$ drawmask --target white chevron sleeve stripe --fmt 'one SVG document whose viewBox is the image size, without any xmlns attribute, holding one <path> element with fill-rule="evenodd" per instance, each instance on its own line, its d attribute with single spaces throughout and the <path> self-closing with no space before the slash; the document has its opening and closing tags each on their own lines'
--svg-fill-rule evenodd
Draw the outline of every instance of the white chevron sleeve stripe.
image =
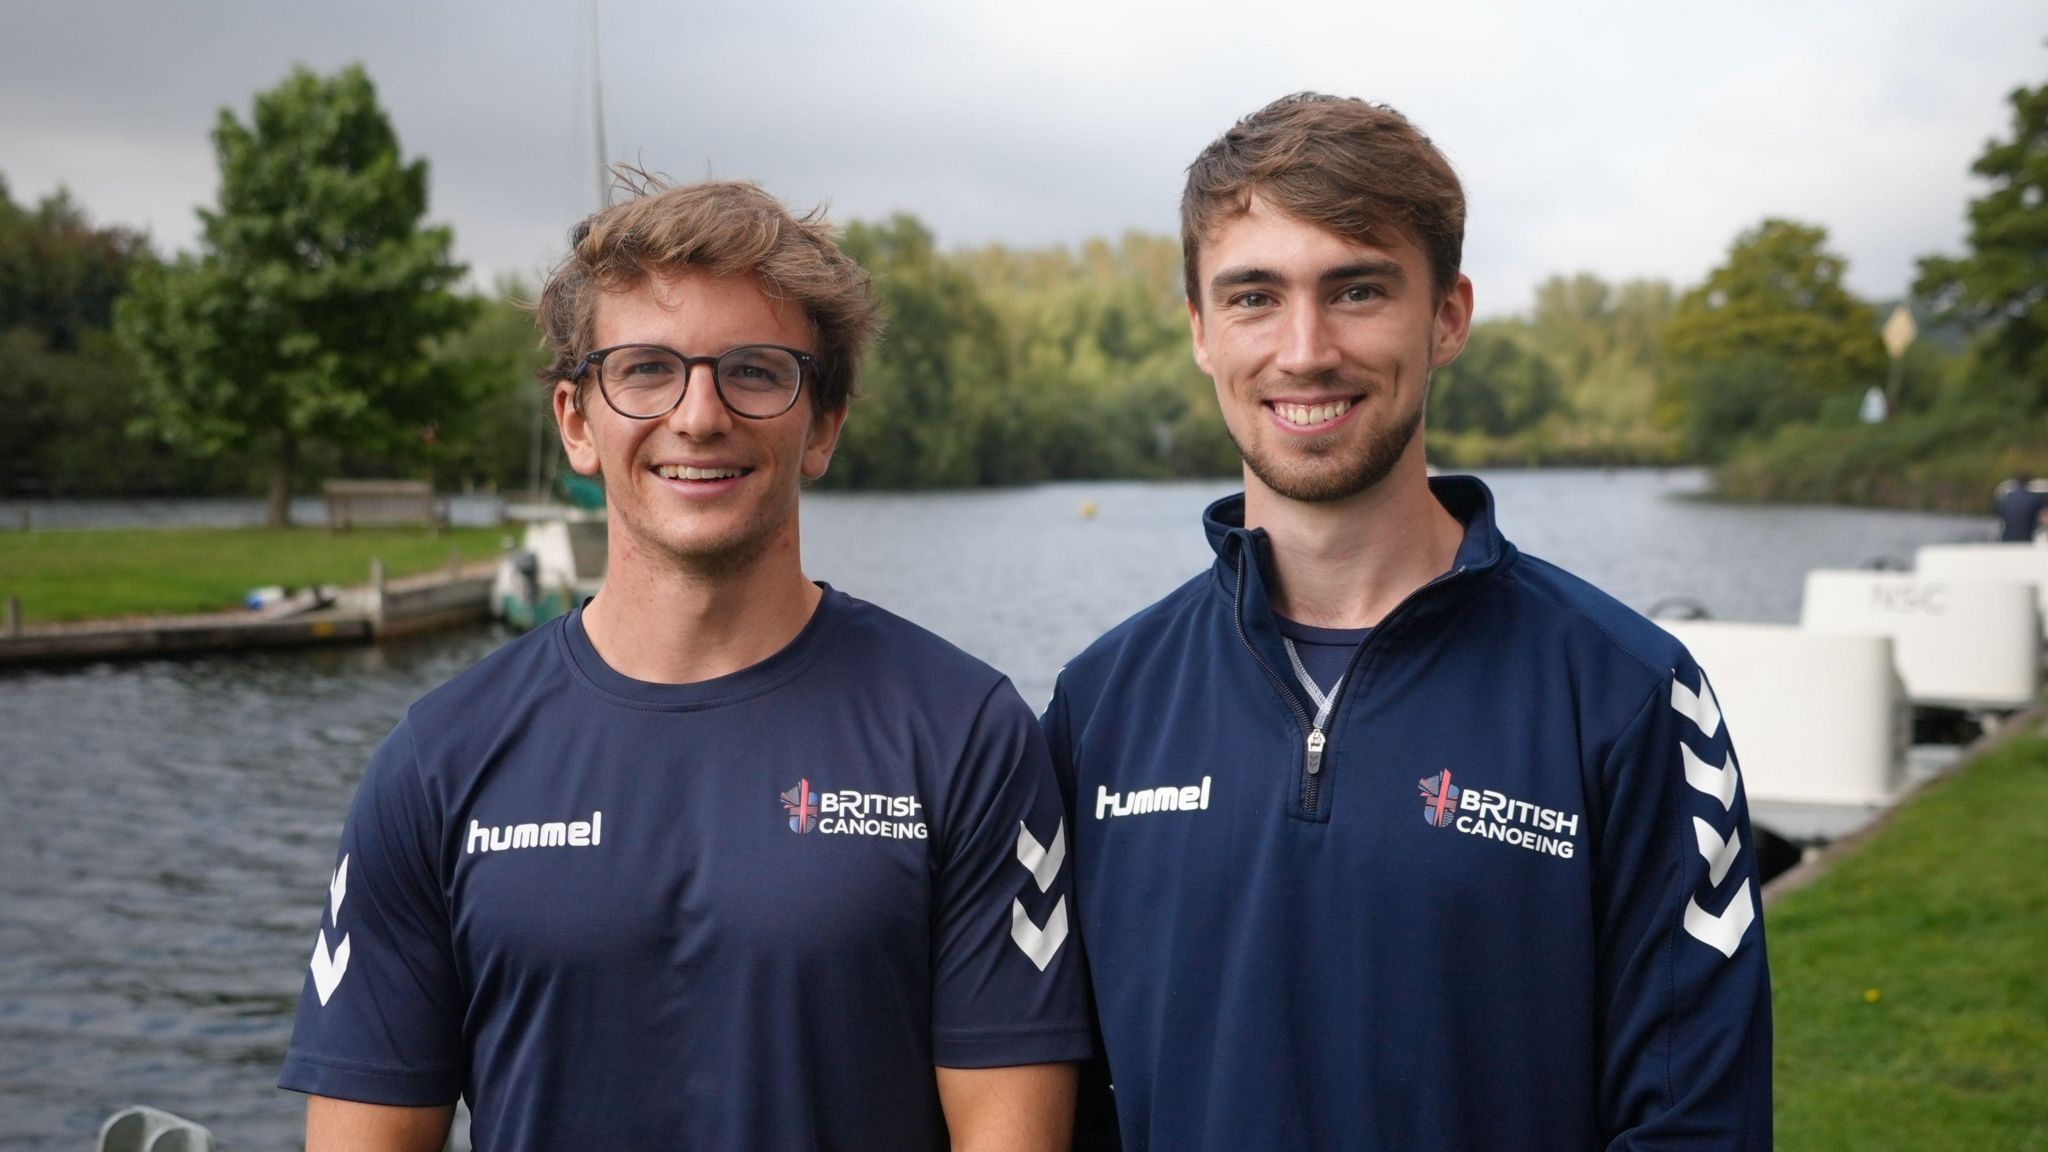
<svg viewBox="0 0 2048 1152">
<path fill-rule="evenodd" d="M 1672 683 L 1671 706 L 1694 723 L 1707 738 L 1712 738 L 1720 728 L 1721 714 L 1715 697 L 1703 670 L 1700 675 L 1700 690 L 1696 693 L 1685 685 L 1674 672 Z"/>
</svg>

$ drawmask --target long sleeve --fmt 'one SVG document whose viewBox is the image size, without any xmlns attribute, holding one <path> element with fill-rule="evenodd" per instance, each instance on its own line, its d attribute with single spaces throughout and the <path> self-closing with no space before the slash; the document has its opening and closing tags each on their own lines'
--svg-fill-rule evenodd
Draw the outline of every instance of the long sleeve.
<svg viewBox="0 0 2048 1152">
<path fill-rule="evenodd" d="M 1770 993 L 1756 856 L 1739 764 L 1709 683 L 1688 657 L 1647 699 L 1607 757 L 1603 779 L 1607 796 L 1598 854 L 1598 987 L 1602 1005 L 1600 1119 L 1608 1149 L 1768 1150 L 1772 1146 Z"/>
</svg>

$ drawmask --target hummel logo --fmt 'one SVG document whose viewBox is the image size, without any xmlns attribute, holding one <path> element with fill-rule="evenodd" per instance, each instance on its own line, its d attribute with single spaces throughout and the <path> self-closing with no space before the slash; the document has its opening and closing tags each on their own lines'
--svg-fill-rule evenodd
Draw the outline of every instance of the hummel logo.
<svg viewBox="0 0 2048 1152">
<path fill-rule="evenodd" d="M 1014 942 L 1041 972 L 1045 970 L 1068 937 L 1069 929 L 1064 894 L 1058 900 L 1042 929 L 1032 921 L 1021 898 L 1013 900 L 1011 935 Z M 1015 849 L 1017 860 L 1030 873 L 1040 892 L 1049 890 L 1063 865 L 1066 855 L 1063 818 L 1057 825 L 1050 847 L 1039 842 L 1021 820 Z"/>
<path fill-rule="evenodd" d="M 324 930 L 317 934 L 315 950 L 311 958 L 310 969 L 319 1003 L 324 1006 L 328 1002 L 347 970 L 350 952 L 350 939 L 344 934 L 330 956 Z M 348 858 L 345 854 L 330 882 L 330 925 L 339 931 L 338 920 L 339 910 L 346 895 Z"/>
<path fill-rule="evenodd" d="M 1720 727 L 1721 715 L 1717 701 L 1702 671 L 1700 679 L 1700 690 L 1696 693 L 1674 675 L 1672 683 L 1671 702 L 1673 709 L 1693 721 L 1703 734 L 1711 739 Z"/>
<path fill-rule="evenodd" d="M 1136 789 L 1126 793 L 1110 793 L 1104 785 L 1098 785 L 1095 814 L 1097 820 L 1109 817 L 1172 811 L 1206 810 L 1210 807 L 1211 777 L 1205 775 L 1199 785 L 1165 786 L 1149 789 Z"/>
<path fill-rule="evenodd" d="M 1732 958 L 1755 916 L 1749 881 L 1744 880 L 1728 906 L 1718 916 L 1705 911 L 1694 898 L 1689 900 L 1684 916 L 1684 927 L 1687 933 Z"/>
</svg>

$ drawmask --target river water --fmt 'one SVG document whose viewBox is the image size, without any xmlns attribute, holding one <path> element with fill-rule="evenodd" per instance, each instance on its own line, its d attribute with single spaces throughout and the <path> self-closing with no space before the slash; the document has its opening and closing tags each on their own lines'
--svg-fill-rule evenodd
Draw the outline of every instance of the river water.
<svg viewBox="0 0 2048 1152">
<path fill-rule="evenodd" d="M 98 1123 L 119 1106 L 146 1102 L 209 1124 L 226 1152 L 300 1147 L 302 1098 L 272 1088 L 322 906 L 337 830 L 367 756 L 409 702 L 504 642 L 497 630 L 481 628 L 376 648 L 261 654 L 0 674 L 0 1149 L 89 1150 Z M 1059 664 L 1105 629 L 1180 583 L 1211 560 L 1196 517 L 1228 484 L 1100 484 L 934 495 L 809 495 L 804 504 L 807 571 L 936 630 L 1010 674 L 1033 706 L 1044 702 Z M 1989 519 L 1842 509 L 1737 507 L 1686 499 L 1702 486 L 1698 473 L 1551 471 L 1491 475 L 1503 530 L 1521 547 L 1587 577 L 1638 609 L 1683 596 L 1724 619 L 1795 620 L 1805 570 L 1909 557 L 1918 544 L 1989 536 Z M 218 510 L 180 506 L 155 518 L 185 523 L 218 520 Z M 64 522 L 105 521 L 113 514 L 44 509 Z"/>
</svg>

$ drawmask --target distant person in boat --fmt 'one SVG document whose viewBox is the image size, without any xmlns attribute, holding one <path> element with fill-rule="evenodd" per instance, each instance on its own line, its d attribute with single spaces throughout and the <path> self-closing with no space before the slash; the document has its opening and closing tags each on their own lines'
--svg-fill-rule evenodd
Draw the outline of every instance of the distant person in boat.
<svg viewBox="0 0 2048 1152">
<path fill-rule="evenodd" d="M 2048 493 L 2028 472 L 2023 472 L 1997 486 L 1994 495 L 1994 506 L 2001 522 L 2001 542 L 2031 542 L 2044 525 L 2044 516 L 2048 516 Z"/>
<path fill-rule="evenodd" d="M 1180 220 L 1193 348 L 1244 462 L 1245 492 L 1216 501 L 1202 518 L 1214 566 L 1110 632 L 1063 669 L 1044 719 L 1070 801 L 1079 908 L 1113 1094 L 1086 1090 L 1085 1120 L 1112 1100 L 1125 1148 L 1294 1152 L 1699 1148 L 1766 1150 L 1772 1145 L 1770 1001 L 1756 859 L 1738 763 L 1709 682 L 1675 638 L 1598 590 L 1508 543 L 1488 489 L 1474 477 L 1425 475 L 1423 426 L 1431 373 L 1460 354 L 1473 316 L 1473 285 L 1460 271 L 1466 202 L 1446 157 L 1399 112 L 1356 100 L 1300 93 L 1251 114 L 1207 147 L 1188 169 Z"/>
<path fill-rule="evenodd" d="M 797 217 L 752 184 L 706 183 L 668 189 L 655 184 L 582 222 L 539 299 L 539 321 L 555 357 L 545 376 L 569 464 L 607 488 L 609 564 L 604 589 L 583 607 L 516 640 L 414 705 L 374 756 L 343 830 L 281 1085 L 309 1094 L 308 1149 L 441 1149 L 458 1095 L 468 1100 L 478 1149 L 1060 1150 L 1070 1137 L 1075 1062 L 1091 1051 L 1082 967 L 1071 925 L 1069 836 L 1044 739 L 1029 709 L 1001 674 L 903 619 L 805 577 L 799 554 L 799 489 L 825 473 L 879 315 L 867 281 L 817 216 Z"/>
</svg>

